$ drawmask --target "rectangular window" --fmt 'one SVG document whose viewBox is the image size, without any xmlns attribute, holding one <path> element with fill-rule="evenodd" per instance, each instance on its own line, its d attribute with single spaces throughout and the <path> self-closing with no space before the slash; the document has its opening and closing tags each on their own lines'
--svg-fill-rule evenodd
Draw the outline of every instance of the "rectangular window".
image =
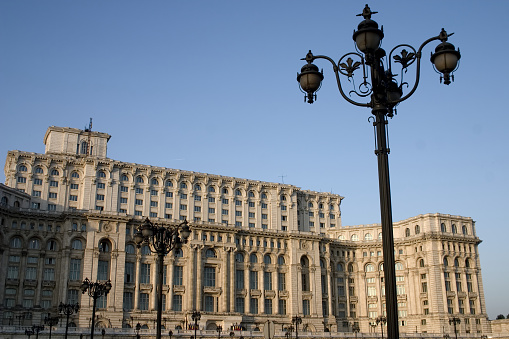
<svg viewBox="0 0 509 339">
<path fill-rule="evenodd" d="M 180 208 L 180 210 L 187 210 L 187 205 L 182 205 L 181 203 Z"/>
<path fill-rule="evenodd" d="M 82 291 L 74 290 L 68 290 L 67 295 L 67 303 L 70 304 L 74 304 L 79 302 L 79 295 L 83 294 L 80 292 Z M 53 291 L 47 290 L 51 292 Z"/>
<path fill-rule="evenodd" d="M 133 293 L 131 292 L 124 292 L 123 295 L 123 309 L 127 311 L 129 311 L 133 309 Z"/>
<path fill-rule="evenodd" d="M 70 195 L 69 198 L 70 201 L 76 201 L 78 200 L 78 196 L 76 195 Z"/>
<path fill-rule="evenodd" d="M 150 193 L 151 196 L 157 196 L 158 195 L 158 191 L 156 190 L 151 190 Z"/>
<path fill-rule="evenodd" d="M 255 203 L 253 202 L 249 202 L 248 205 L 249 207 L 253 207 L 254 208 L 255 207 Z"/>
<path fill-rule="evenodd" d="M 150 284 L 150 264 L 141 264 L 140 281 L 140 283 L 149 284 Z"/>
<path fill-rule="evenodd" d="M 124 204 L 128 202 L 128 199 L 126 198 L 120 198 L 120 203 Z"/>
<path fill-rule="evenodd" d="M 204 276 L 205 278 L 204 282 L 204 286 L 211 287 L 215 287 L 215 268 L 213 267 L 205 267 L 204 270 Z"/>
<path fill-rule="evenodd" d="M 142 216 L 142 211 L 140 211 L 136 210 L 135 212 L 135 216 Z"/>
<path fill-rule="evenodd" d="M 396 288 L 397 295 L 404 295 L 405 293 L 405 286 L 403 285 L 397 285 Z"/>
<path fill-rule="evenodd" d="M 272 290 L 272 272 L 264 272 L 264 289 L 267 290 Z"/>
<path fill-rule="evenodd" d="M 248 224 L 249 228 L 254 228 L 255 227 L 255 223 L 250 223 Z"/>
<path fill-rule="evenodd" d="M 149 294 L 147 293 L 140 293 L 139 302 L 139 309 L 142 310 L 148 310 L 149 308 Z"/>
<path fill-rule="evenodd" d="M 135 205 L 143 205 L 143 200 L 139 199 L 135 199 Z"/>
<path fill-rule="evenodd" d="M 180 194 L 180 199 L 185 200 L 187 200 L 187 194 L 183 193 Z"/>
<path fill-rule="evenodd" d="M 228 215 L 228 210 L 226 209 L 222 209 L 222 215 Z"/>
<path fill-rule="evenodd" d="M 269 314 L 269 315 L 273 313 L 272 306 L 272 299 L 270 299 L 266 298 L 264 301 L 265 314 Z"/>
<path fill-rule="evenodd" d="M 205 305 L 204 310 L 207 312 L 214 312 L 214 297 L 209 295 L 206 295 L 204 299 Z"/>
<path fill-rule="evenodd" d="M 194 209 L 195 212 L 201 212 L 201 206 L 195 206 Z"/>
<path fill-rule="evenodd" d="M 32 196 L 37 197 L 41 197 L 41 191 L 33 190 Z"/>
<path fill-rule="evenodd" d="M 242 216 L 242 211 L 235 211 L 235 216 L 240 217 Z"/>
<path fill-rule="evenodd" d="M 173 310 L 176 311 L 182 311 L 182 295 L 173 295 Z"/>
<path fill-rule="evenodd" d="M 282 222 L 283 221 L 287 221 L 287 216 L 283 215 L 281 217 Z"/>
<path fill-rule="evenodd" d="M 50 181 L 50 187 L 58 187 L 58 181 Z"/>
<path fill-rule="evenodd" d="M 46 281 L 55 281 L 55 272 L 53 268 L 45 268 L 44 271 L 44 275 L 43 280 Z"/>
<path fill-rule="evenodd" d="M 314 217 L 314 212 L 310 211 L 309 212 L 309 217 Z"/>
<path fill-rule="evenodd" d="M 423 293 L 427 293 L 428 289 L 427 291 L 427 282 L 423 282 L 421 283 L 422 287 L 422 291 Z"/>
<path fill-rule="evenodd" d="M 278 313 L 281 315 L 286 315 L 286 300 L 284 299 L 279 299 L 278 303 L 279 305 Z"/>
<path fill-rule="evenodd" d="M 17 180 L 18 183 L 26 183 L 26 178 L 24 177 L 18 177 Z"/>
<path fill-rule="evenodd" d="M 267 207 L 268 207 L 266 203 L 262 203 L 261 206 L 262 209 L 267 209 Z"/>
<path fill-rule="evenodd" d="M 107 261 L 98 260 L 98 267 L 97 280 L 108 280 L 109 278 L 109 262 Z"/>
<path fill-rule="evenodd" d="M 77 281 L 81 280 L 81 259 L 77 259 L 71 258 L 70 262 L 69 275 L 69 280 L 73 281 Z"/>
<path fill-rule="evenodd" d="M 172 209 L 173 207 L 172 203 L 167 203 L 169 202 L 165 203 L 165 208 Z"/>
<path fill-rule="evenodd" d="M 209 214 L 215 214 L 215 208 L 209 208 L 208 211 Z"/>
<path fill-rule="evenodd" d="M 229 202 L 229 200 L 227 199 L 222 199 L 222 203 L 224 204 L 228 204 Z"/>
<path fill-rule="evenodd" d="M 135 193 L 138 194 L 143 194 L 143 188 L 135 188 Z"/>
<path fill-rule="evenodd" d="M 35 267 L 27 267 L 25 271 L 25 279 L 28 280 L 37 280 L 37 268 Z"/>
<path fill-rule="evenodd" d="M 209 203 L 215 203 L 215 198 L 213 197 L 209 197 L 208 200 Z"/>
<path fill-rule="evenodd" d="M 34 179 L 34 185 L 42 185 L 42 179 Z"/>
<path fill-rule="evenodd" d="M 178 286 L 182 286 L 183 284 L 183 266 L 174 266 L 174 279 L 173 284 Z"/>
<path fill-rule="evenodd" d="M 128 191 L 128 187 L 126 186 L 121 186 L 120 189 L 121 192 L 127 193 Z"/>
<path fill-rule="evenodd" d="M 305 299 L 304 301 L 303 299 L 303 315 L 305 316 L 310 315 L 310 301 Z"/>
<path fill-rule="evenodd" d="M 55 211 L 56 209 L 56 205 L 54 204 L 48 204 L 48 211 Z"/>
<path fill-rule="evenodd" d="M 103 183 L 98 183 L 97 186 L 98 189 L 104 189 L 105 188 L 105 184 Z"/>
<path fill-rule="evenodd" d="M 236 227 L 242 227 L 242 222 L 238 221 L 236 221 L 235 224 Z"/>
<path fill-rule="evenodd" d="M 262 214 L 262 219 L 266 220 L 267 218 L 268 220 L 268 214 Z"/>
<path fill-rule="evenodd" d="M 245 288 L 244 283 L 244 270 L 236 270 L 236 280 L 235 282 L 236 286 L 236 290 L 237 289 L 241 290 Z"/>
<path fill-rule="evenodd" d="M 262 224 L 262 229 L 268 229 L 268 225 L 266 224 Z M 283 230 L 286 230 L 284 227 Z"/>
<path fill-rule="evenodd" d="M 258 299 L 256 298 L 250 298 L 250 313 L 254 314 L 258 314 Z"/>
<path fill-rule="evenodd" d="M 194 196 L 194 201 L 201 201 L 201 196 L 197 195 Z"/>
<path fill-rule="evenodd" d="M 165 196 L 168 198 L 174 197 L 173 196 L 173 192 L 166 192 Z"/>
<path fill-rule="evenodd" d="M 235 200 L 235 205 L 238 206 L 242 206 L 242 201 L 238 200 Z"/>
<path fill-rule="evenodd" d="M 245 311 L 245 299 L 242 297 L 237 297 L 235 301 L 235 312 L 242 313 L 246 312 Z"/>
<path fill-rule="evenodd" d="M 153 207 L 157 207 L 158 206 L 158 202 L 156 201 L 150 201 L 150 206 Z"/>
<path fill-rule="evenodd" d="M 125 272 L 124 283 L 134 283 L 135 281 L 135 263 L 133 262 L 126 262 L 125 265 Z"/>
<path fill-rule="evenodd" d="M 258 272 L 256 271 L 250 271 L 250 282 L 249 280 L 250 285 L 250 289 L 258 289 Z"/>
</svg>

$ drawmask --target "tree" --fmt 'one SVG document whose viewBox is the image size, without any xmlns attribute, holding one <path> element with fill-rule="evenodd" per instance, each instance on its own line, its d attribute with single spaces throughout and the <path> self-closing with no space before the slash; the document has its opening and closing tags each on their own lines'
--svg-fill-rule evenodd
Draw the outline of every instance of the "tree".
<svg viewBox="0 0 509 339">
<path fill-rule="evenodd" d="M 496 318 L 497 320 L 501 319 L 505 319 L 504 315 L 503 314 L 499 314 Z"/>
</svg>

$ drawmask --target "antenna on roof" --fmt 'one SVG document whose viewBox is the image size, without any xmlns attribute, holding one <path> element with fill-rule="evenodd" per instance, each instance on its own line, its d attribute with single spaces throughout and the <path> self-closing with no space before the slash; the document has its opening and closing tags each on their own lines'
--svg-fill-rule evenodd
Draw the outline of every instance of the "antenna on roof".
<svg viewBox="0 0 509 339">
<path fill-rule="evenodd" d="M 282 175 L 278 176 L 281 177 L 282 183 L 283 185 L 284 183 L 284 177 L 288 176 L 286 175 Z"/>
<path fill-rule="evenodd" d="M 92 118 L 90 118 L 89 126 L 87 129 L 85 126 L 85 131 L 88 132 L 92 131 Z"/>
<path fill-rule="evenodd" d="M 90 118 L 90 120 L 88 129 L 86 128 L 85 127 L 85 131 L 88 132 L 87 139 L 87 146 L 86 155 L 90 155 L 91 153 L 92 148 L 91 147 L 91 140 L 92 122 L 92 118 Z"/>
</svg>

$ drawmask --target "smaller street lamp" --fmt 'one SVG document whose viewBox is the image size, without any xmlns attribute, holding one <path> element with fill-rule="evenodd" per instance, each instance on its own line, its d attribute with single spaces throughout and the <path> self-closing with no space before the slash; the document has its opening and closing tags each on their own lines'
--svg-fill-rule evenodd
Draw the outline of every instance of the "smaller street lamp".
<svg viewBox="0 0 509 339">
<path fill-rule="evenodd" d="M 139 323 L 137 323 L 135 328 L 136 332 L 137 339 L 141 338 L 140 337 L 139 333 L 141 328 L 141 324 Z"/>
<path fill-rule="evenodd" d="M 290 325 L 286 327 L 286 331 L 285 335 L 287 339 L 290 339 L 294 328 L 293 325 Z"/>
<path fill-rule="evenodd" d="M 52 333 L 52 327 L 58 324 L 59 320 L 59 316 L 51 317 L 49 312 L 48 315 L 44 320 L 44 323 L 49 326 L 49 339 L 51 339 Z"/>
<path fill-rule="evenodd" d="M 106 296 L 108 294 L 112 287 L 110 280 L 103 282 L 91 282 L 87 277 L 83 282 L 81 286 L 82 293 L 85 294 L 88 290 L 88 295 L 93 298 L 92 318 L 91 331 L 90 339 L 93 339 L 94 335 L 95 323 L 95 317 L 96 303 L 98 298 L 102 296 Z"/>
<path fill-rule="evenodd" d="M 230 336 L 232 339 L 235 335 L 234 331 L 230 331 L 229 337 Z"/>
<path fill-rule="evenodd" d="M 42 332 L 40 331 L 44 330 L 44 326 L 42 325 L 34 325 L 33 324 L 32 329 L 36 334 L 36 339 L 38 338 L 39 332 Z"/>
<path fill-rule="evenodd" d="M 201 313 L 198 311 L 193 311 L 191 318 L 194 322 L 195 339 L 197 339 L 197 324 L 198 322 L 201 318 Z"/>
<path fill-rule="evenodd" d="M 292 323 L 295 324 L 296 337 L 294 338 L 298 339 L 298 325 L 301 324 L 302 324 L 302 318 L 300 316 L 296 315 L 297 316 L 292 317 Z"/>
<path fill-rule="evenodd" d="M 386 324 L 387 320 L 385 316 L 380 316 L 376 318 L 376 322 L 377 326 L 380 322 L 381 327 L 382 339 L 384 338 L 383 330 L 383 326 Z"/>
<path fill-rule="evenodd" d="M 359 324 L 356 321 L 355 324 L 354 322 L 352 326 L 352 330 L 354 333 L 356 338 L 357 338 L 357 334 L 360 330 Z"/>
<path fill-rule="evenodd" d="M 61 302 L 60 303 L 58 307 L 59 311 L 59 313 L 62 313 L 66 315 L 66 322 L 65 339 L 67 339 L 68 334 L 69 316 L 73 314 L 78 312 L 81 306 L 77 303 L 73 304 L 65 304 Z"/>
<path fill-rule="evenodd" d="M 173 331 L 171 330 L 170 329 L 169 334 L 170 339 L 171 339 L 173 335 Z"/>
<path fill-rule="evenodd" d="M 456 325 L 458 324 L 459 325 L 461 321 L 458 317 L 454 317 L 449 319 L 449 323 L 450 325 L 452 324 L 454 325 L 454 329 L 455 337 L 457 339 L 457 329 Z"/>
<path fill-rule="evenodd" d="M 217 326 L 216 330 L 218 333 L 218 339 L 220 339 L 222 328 L 222 326 L 220 325 L 218 326 Z"/>
<path fill-rule="evenodd" d="M 29 328 L 27 329 L 25 329 L 25 335 L 29 336 L 28 337 L 28 339 L 30 339 L 30 336 L 34 334 L 35 333 L 33 329 Z"/>
</svg>

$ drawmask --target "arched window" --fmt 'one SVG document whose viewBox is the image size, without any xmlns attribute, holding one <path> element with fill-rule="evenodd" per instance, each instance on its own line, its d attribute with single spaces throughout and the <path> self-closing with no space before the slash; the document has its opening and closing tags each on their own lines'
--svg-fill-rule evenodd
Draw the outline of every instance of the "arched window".
<svg viewBox="0 0 509 339">
<path fill-rule="evenodd" d="M 415 234 L 420 234 L 420 227 L 421 226 L 417 225 L 415 227 Z"/>
<path fill-rule="evenodd" d="M 267 195 L 264 191 L 262 194 L 261 192 L 261 199 L 267 199 Z"/>
<path fill-rule="evenodd" d="M 373 237 L 371 233 L 366 233 L 364 237 L 364 240 L 369 241 L 373 239 Z"/>
<path fill-rule="evenodd" d="M 210 248 L 206 250 L 206 257 L 209 258 L 216 258 L 217 256 L 216 257 L 216 253 L 212 248 L 211 250 Z"/>
<path fill-rule="evenodd" d="M 467 235 L 468 233 L 467 228 L 464 224 L 462 227 L 462 233 L 463 235 Z"/>
<path fill-rule="evenodd" d="M 323 203 L 319 203 L 319 209 L 323 209 Z"/>
<path fill-rule="evenodd" d="M 378 235 L 378 240 L 382 240 L 382 232 L 379 232 Z"/>
<path fill-rule="evenodd" d="M 243 261 L 244 263 L 244 257 L 243 253 L 238 252 L 237 254 L 236 252 L 235 258 L 236 262 L 242 263 Z"/>
<path fill-rule="evenodd" d="M 228 188 L 223 188 L 222 191 L 223 194 L 228 194 L 229 190 L 228 192 Z"/>
<path fill-rule="evenodd" d="M 101 240 L 99 244 L 99 251 L 102 252 L 111 252 L 111 243 L 107 240 Z"/>
<path fill-rule="evenodd" d="M 40 244 L 39 239 L 35 238 L 33 238 L 29 240 L 28 247 L 30 249 L 40 249 Z"/>
<path fill-rule="evenodd" d="M 141 254 L 144 255 L 151 255 L 152 252 L 151 251 L 149 246 L 147 245 L 145 245 L 141 247 Z"/>
<path fill-rule="evenodd" d="M 46 249 L 49 251 L 56 251 L 58 250 L 58 246 L 56 241 L 54 240 L 49 240 L 47 243 Z"/>
<path fill-rule="evenodd" d="M 240 190 L 238 189 L 236 189 L 235 194 L 237 196 L 241 196 L 242 194 Z"/>
<path fill-rule="evenodd" d="M 158 184 L 159 186 L 159 183 L 157 179 L 156 178 L 152 178 L 151 181 L 151 185 L 157 186 Z"/>
<path fill-rule="evenodd" d="M 255 195 L 253 191 L 249 191 L 248 196 L 251 197 L 255 197 Z"/>
<path fill-rule="evenodd" d="M 465 261 L 465 266 L 466 268 L 470 268 L 470 260 L 467 258 Z"/>
<path fill-rule="evenodd" d="M 213 186 L 209 186 L 208 188 L 208 192 L 212 192 L 211 193 L 215 192 L 215 188 Z"/>
<path fill-rule="evenodd" d="M 51 173 L 52 176 L 57 176 L 59 175 L 59 171 L 56 169 L 52 169 L 50 173 Z"/>
<path fill-rule="evenodd" d="M 338 263 L 337 266 L 337 271 L 339 272 L 343 272 L 344 270 L 344 265 L 342 263 Z"/>
<path fill-rule="evenodd" d="M 125 248 L 126 253 L 129 254 L 135 254 L 135 249 L 134 245 L 130 244 L 127 244 Z"/>
<path fill-rule="evenodd" d="M 370 263 L 366 265 L 365 268 L 365 272 L 373 272 L 375 271 L 374 266 L 374 265 Z"/>
<path fill-rule="evenodd" d="M 18 167 L 18 171 L 22 172 L 26 172 L 27 171 L 27 167 L 25 165 L 21 165 Z"/>
<path fill-rule="evenodd" d="M 278 265 L 284 265 L 285 263 L 285 259 L 283 255 L 280 255 L 278 258 Z"/>
<path fill-rule="evenodd" d="M 43 172 L 44 172 L 42 167 L 39 166 L 35 168 L 35 173 L 38 174 L 43 174 Z"/>
<path fill-rule="evenodd" d="M 384 271 L 384 263 L 381 263 L 379 266 L 379 270 L 382 271 Z"/>
<path fill-rule="evenodd" d="M 81 240 L 79 239 L 74 239 L 71 244 L 71 248 L 75 250 L 82 250 L 83 246 Z"/>
<path fill-rule="evenodd" d="M 194 189 L 197 191 L 201 191 L 201 185 L 199 184 L 195 184 Z"/>
<path fill-rule="evenodd" d="M 452 227 L 452 233 L 455 234 L 457 233 L 457 228 L 455 224 L 453 224 Z"/>
<path fill-rule="evenodd" d="M 359 239 L 358 235 L 357 234 L 353 234 L 351 237 L 351 241 L 358 241 Z"/>
<path fill-rule="evenodd" d="M 338 238 L 338 240 L 345 240 L 345 239 L 344 235 L 339 235 Z"/>
<path fill-rule="evenodd" d="M 405 230 L 405 237 L 409 237 L 410 235 L 410 230 L 411 229 L 407 228 Z"/>
<path fill-rule="evenodd" d="M 308 204 L 308 208 L 313 208 L 314 205 L 313 202 L 309 202 Z"/>
<path fill-rule="evenodd" d="M 306 256 L 302 256 L 300 260 L 301 266 L 301 274 L 302 290 L 305 291 L 310 291 L 310 287 L 309 268 L 309 261 L 307 257 Z"/>
<path fill-rule="evenodd" d="M 282 194 L 280 197 L 281 202 L 282 201 L 286 201 L 286 196 Z"/>
<path fill-rule="evenodd" d="M 183 257 L 183 253 L 182 249 L 176 249 L 174 250 L 175 252 L 175 257 L 178 258 Z"/>
<path fill-rule="evenodd" d="M 444 257 L 443 261 L 443 265 L 447 267 L 448 265 L 448 261 L 447 257 Z"/>
<path fill-rule="evenodd" d="M 106 178 L 106 175 L 104 171 L 99 171 L 98 173 L 98 177 L 101 178 Z"/>
<path fill-rule="evenodd" d="M 20 248 L 22 247 L 22 243 L 21 238 L 17 237 L 15 237 L 11 239 L 10 243 L 10 247 L 13 248 Z"/>
<path fill-rule="evenodd" d="M 334 205 L 332 204 L 330 204 L 329 208 L 330 210 L 334 210 Z"/>
<path fill-rule="evenodd" d="M 254 253 L 250 255 L 250 262 L 253 263 L 257 263 L 258 260 L 257 259 L 256 253 L 255 255 Z"/>
<path fill-rule="evenodd" d="M 81 143 L 80 154 L 88 154 L 88 143 L 85 141 L 84 141 Z"/>
<path fill-rule="evenodd" d="M 122 174 L 121 179 L 121 181 L 129 181 L 129 179 L 127 175 L 126 174 Z"/>
<path fill-rule="evenodd" d="M 183 189 L 187 189 L 187 184 L 185 182 L 181 182 L 180 184 L 180 188 Z"/>
<path fill-rule="evenodd" d="M 419 262 L 419 267 L 425 267 L 425 264 L 424 259 L 420 259 Z"/>
<path fill-rule="evenodd" d="M 395 266 L 395 270 L 403 270 L 403 264 L 399 262 L 396 262 Z"/>
<path fill-rule="evenodd" d="M 264 257 L 264 264 L 271 264 L 271 259 L 270 255 L 266 254 Z"/>
<path fill-rule="evenodd" d="M 169 187 L 173 187 L 173 182 L 171 180 L 167 180 L 166 182 L 166 186 Z"/>
<path fill-rule="evenodd" d="M 441 232 L 446 232 L 447 231 L 446 226 L 444 223 L 441 223 Z"/>
<path fill-rule="evenodd" d="M 3 198 L 2 196 L 1 203 L 2 205 L 7 206 L 8 204 L 8 198 L 4 196 Z"/>
<path fill-rule="evenodd" d="M 79 173 L 75 171 L 73 171 L 71 175 L 72 178 L 76 178 L 76 179 L 80 177 Z"/>
<path fill-rule="evenodd" d="M 455 267 L 459 267 L 459 262 L 458 258 L 455 258 L 454 261 L 454 265 Z"/>
<path fill-rule="evenodd" d="M 352 263 L 349 263 L 348 266 L 348 272 L 354 272 L 354 267 Z"/>
<path fill-rule="evenodd" d="M 326 265 L 324 260 L 322 258 L 320 261 L 320 266 L 322 269 L 327 267 L 326 266 Z"/>
<path fill-rule="evenodd" d="M 137 176 L 136 179 L 136 183 L 144 183 L 144 180 L 142 176 Z"/>
</svg>

